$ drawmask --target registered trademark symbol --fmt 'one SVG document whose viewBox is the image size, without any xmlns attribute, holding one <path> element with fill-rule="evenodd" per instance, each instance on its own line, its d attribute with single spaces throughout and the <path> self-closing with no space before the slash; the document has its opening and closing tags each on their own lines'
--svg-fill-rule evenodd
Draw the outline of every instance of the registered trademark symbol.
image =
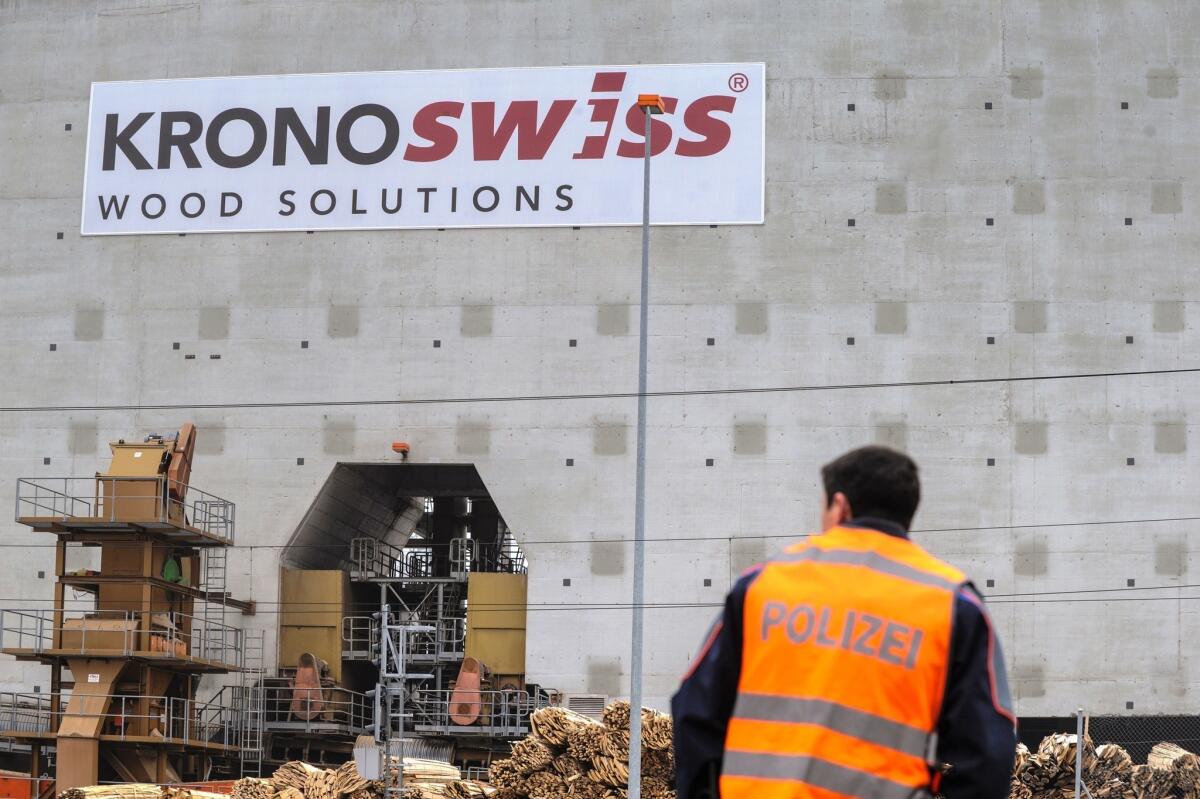
<svg viewBox="0 0 1200 799">
<path fill-rule="evenodd" d="M 748 88 L 749 80 L 747 76 L 743 73 L 738 72 L 731 75 L 728 81 L 728 85 L 731 90 L 739 93 L 744 91 Z"/>
</svg>

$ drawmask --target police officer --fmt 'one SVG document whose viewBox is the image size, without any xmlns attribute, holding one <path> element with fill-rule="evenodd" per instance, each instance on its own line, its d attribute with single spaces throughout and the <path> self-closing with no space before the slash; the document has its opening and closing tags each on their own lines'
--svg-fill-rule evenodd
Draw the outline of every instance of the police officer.
<svg viewBox="0 0 1200 799">
<path fill-rule="evenodd" d="M 1008 796 L 1017 733 L 999 643 L 981 598 L 963 573 L 931 556 L 907 536 L 921 494 L 916 465 L 906 454 L 872 445 L 849 452 L 823 467 L 823 533 L 791 547 L 774 560 L 752 568 L 739 579 L 673 700 L 678 798 L 765 799 L 907 799 L 940 793 L 949 799 L 1003 799 Z"/>
</svg>

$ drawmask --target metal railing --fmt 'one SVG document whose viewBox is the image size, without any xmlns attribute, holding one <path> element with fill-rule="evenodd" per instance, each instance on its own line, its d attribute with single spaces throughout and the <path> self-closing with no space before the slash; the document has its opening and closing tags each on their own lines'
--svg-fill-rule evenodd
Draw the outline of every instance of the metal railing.
<svg viewBox="0 0 1200 799">
<path fill-rule="evenodd" d="M 320 731 L 335 731 L 357 735 L 365 731 L 370 722 L 373 712 L 373 701 L 365 694 L 338 687 L 326 686 L 319 689 L 294 688 L 290 685 L 278 685 L 264 684 L 261 689 L 263 698 L 265 718 L 264 725 L 267 730 L 277 729 Z"/>
<path fill-rule="evenodd" d="M 352 569 L 363 576 L 378 578 L 422 578 L 434 576 L 434 547 L 397 547 L 372 537 L 360 537 L 351 540 L 351 553 Z"/>
<path fill-rule="evenodd" d="M 378 621 L 371 616 L 365 615 L 343 617 L 342 624 L 343 658 L 354 660 L 368 660 L 373 661 L 378 658 Z"/>
<path fill-rule="evenodd" d="M 511 536 L 505 536 L 504 540 L 493 543 L 484 543 L 468 538 L 455 538 L 444 544 L 431 544 L 423 542 L 419 545 L 397 547 L 371 537 L 359 537 L 351 541 L 351 570 L 359 577 L 382 579 L 418 579 L 442 576 L 462 577 L 472 572 L 527 574 L 527 563 L 523 552 Z"/>
<path fill-rule="evenodd" d="M 117 737 L 122 739 L 151 736 L 185 744 L 206 743 L 240 747 L 245 733 L 245 712 L 223 689 L 210 701 L 142 695 L 110 694 L 89 695 L 104 700 L 102 711 L 71 711 L 69 707 L 70 691 L 64 691 L 60 705 L 56 708 L 47 694 L 0 693 L 0 729 L 10 732 L 50 732 L 71 719 L 94 719 L 100 735 Z"/>
<path fill-rule="evenodd" d="M 488 735 L 503 737 L 519 737 L 530 732 L 529 717 L 536 710 L 548 704 L 544 699 L 537 698 L 524 691 L 478 691 L 479 712 L 478 718 L 473 724 L 465 725 L 456 723 L 451 717 L 451 690 L 418 690 L 412 693 L 412 719 L 417 731 Z"/>
<path fill-rule="evenodd" d="M 502 540 L 492 543 L 484 543 L 473 539 L 465 538 L 451 539 L 449 546 L 449 556 L 452 572 L 459 573 L 483 572 L 492 573 L 527 574 L 527 563 L 521 548 L 510 535 L 505 535 Z"/>
<path fill-rule="evenodd" d="M 465 656 L 466 618 L 458 617 L 426 621 L 418 618 L 413 623 L 428 625 L 434 629 L 427 632 L 412 633 L 409 638 L 408 656 L 416 662 L 436 662 L 460 660 Z M 379 653 L 379 622 L 375 617 L 366 615 L 342 617 L 342 654 L 344 659 L 376 661 Z"/>
<path fill-rule="evenodd" d="M 410 637 L 409 656 L 416 662 L 440 661 L 461 659 L 465 654 L 466 623 L 465 618 L 441 618 L 432 623 L 434 630 L 426 633 L 415 633 Z"/>
<path fill-rule="evenodd" d="M 146 477 L 95 477 L 41 478 L 18 478 L 15 519 L 30 517 L 108 524 L 123 522 L 146 524 L 174 524 L 197 529 L 225 543 L 232 543 L 234 539 L 236 506 L 232 502 L 189 485 L 171 481 L 162 476 Z"/>
<path fill-rule="evenodd" d="M 55 708 L 52 696 L 48 694 L 32 693 L 2 692 L 0 696 L 0 730 L 27 733 L 41 733 L 51 731 Z M 60 713 L 65 707 L 65 702 L 60 702 L 57 709 Z"/>
<path fill-rule="evenodd" d="M 0 609 L 0 649 L 25 650 L 38 654 L 48 650 L 85 654 L 100 653 L 205 660 L 239 668 L 244 665 L 244 630 L 219 622 L 173 612 L 113 611 L 82 612 L 77 610 L 47 608 L 31 610 Z"/>
</svg>

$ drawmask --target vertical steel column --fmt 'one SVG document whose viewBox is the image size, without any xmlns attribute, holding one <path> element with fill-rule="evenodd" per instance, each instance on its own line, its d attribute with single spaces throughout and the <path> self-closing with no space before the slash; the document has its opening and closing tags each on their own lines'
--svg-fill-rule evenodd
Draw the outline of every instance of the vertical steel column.
<svg viewBox="0 0 1200 799">
<path fill-rule="evenodd" d="M 1075 799 L 1080 799 L 1082 794 L 1082 776 L 1084 733 L 1084 712 L 1081 707 L 1077 709 L 1077 729 L 1076 746 L 1075 771 L 1074 794 Z"/>
<path fill-rule="evenodd" d="M 632 617 L 630 753 L 628 792 L 629 799 L 640 799 L 641 708 L 642 702 L 645 512 L 646 406 L 648 341 L 647 337 L 649 270 L 649 221 L 651 138 L 651 111 L 644 107 L 645 129 L 640 314 L 635 507 L 634 562 L 634 579 Z"/>
<path fill-rule="evenodd" d="M 390 721 L 388 709 L 389 700 L 386 685 L 387 640 L 387 585 L 380 582 L 379 610 L 373 615 L 376 622 L 378 653 L 377 667 L 378 671 L 377 682 L 374 694 L 374 733 L 379 761 L 379 775 L 385 786 L 385 795 L 391 795 L 389 744 Z"/>
</svg>

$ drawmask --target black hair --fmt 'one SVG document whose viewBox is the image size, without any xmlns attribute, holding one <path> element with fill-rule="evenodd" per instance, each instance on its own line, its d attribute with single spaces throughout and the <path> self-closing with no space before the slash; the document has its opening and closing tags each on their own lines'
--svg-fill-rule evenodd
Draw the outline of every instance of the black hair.
<svg viewBox="0 0 1200 799">
<path fill-rule="evenodd" d="M 848 452 L 822 467 L 821 472 L 827 503 L 831 503 L 834 495 L 839 492 L 845 494 L 854 517 L 872 517 L 894 522 L 908 530 L 920 500 L 920 487 L 917 464 L 905 454 L 882 446 L 866 446 Z"/>
</svg>

